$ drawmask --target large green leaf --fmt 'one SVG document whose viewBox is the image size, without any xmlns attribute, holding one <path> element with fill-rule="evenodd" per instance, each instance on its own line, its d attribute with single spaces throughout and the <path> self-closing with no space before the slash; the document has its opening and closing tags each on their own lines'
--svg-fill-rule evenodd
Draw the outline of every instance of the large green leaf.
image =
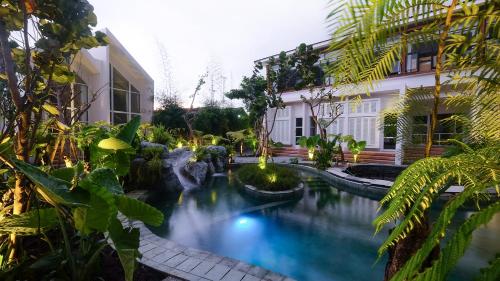
<svg viewBox="0 0 500 281">
<path fill-rule="evenodd" d="M 130 167 L 130 155 L 122 151 L 117 151 L 116 153 L 108 155 L 109 156 L 104 157 L 102 161 L 100 166 L 103 167 L 111 168 L 118 176 L 124 176 L 128 174 Z"/>
<path fill-rule="evenodd" d="M 140 116 L 136 116 L 130 120 L 121 130 L 118 134 L 117 138 L 129 144 L 131 144 L 133 140 L 140 125 L 140 120 L 141 122 Z"/>
<path fill-rule="evenodd" d="M 90 173 L 83 181 L 90 181 L 95 184 L 102 187 L 106 188 L 110 193 L 115 194 L 122 194 L 124 193 L 121 185 L 112 169 L 108 168 L 98 168 Z"/>
<path fill-rule="evenodd" d="M 125 281 L 132 281 L 135 268 L 135 262 L 139 255 L 139 239 L 140 233 L 139 229 L 135 228 L 130 228 L 124 229 L 120 221 L 116 218 L 112 218 L 110 222 L 109 230 L 109 234 L 114 244 L 116 250 L 119 256 L 121 263 L 125 273 Z"/>
<path fill-rule="evenodd" d="M 95 194 L 91 194 L 91 198 L 89 203 L 90 207 L 79 207 L 73 209 L 73 215 L 75 226 L 75 228 L 84 234 L 89 234 L 94 230 L 98 231 L 103 232 L 107 231 L 109 223 L 111 217 L 117 213 L 113 211 L 114 208 L 108 204 L 108 202 Z"/>
<path fill-rule="evenodd" d="M 143 221 L 144 223 L 155 226 L 159 226 L 163 223 L 164 217 L 160 211 L 153 207 L 145 203 L 135 199 L 128 197 L 124 195 L 115 196 L 116 203 L 118 210 L 130 219 Z"/>
<path fill-rule="evenodd" d="M 75 206 L 82 206 L 87 204 L 89 199 L 88 193 L 82 190 L 77 188 L 73 190 L 69 190 L 70 183 L 61 179 L 51 176 L 34 166 L 14 158 L 12 161 L 19 170 L 21 172 L 37 185 L 37 192 L 48 202 L 53 205 L 60 204 Z"/>
<path fill-rule="evenodd" d="M 10 217 L 0 220 L 0 234 L 7 234 L 14 233 L 26 235 L 30 234 L 34 234 L 45 231 L 54 227 L 57 226 L 58 222 L 57 212 L 55 208 L 47 208 L 45 209 L 38 209 L 23 213 L 19 215 L 14 215 Z"/>
<path fill-rule="evenodd" d="M 118 138 L 112 137 L 102 140 L 98 143 L 98 147 L 103 149 L 110 150 L 116 150 L 114 151 L 121 150 L 127 150 L 131 149 L 131 148 L 130 144 Z"/>
<path fill-rule="evenodd" d="M 75 171 L 73 167 L 61 167 L 63 168 L 56 169 L 50 172 L 50 175 L 67 182 L 71 182 L 73 180 L 75 173 Z"/>
</svg>

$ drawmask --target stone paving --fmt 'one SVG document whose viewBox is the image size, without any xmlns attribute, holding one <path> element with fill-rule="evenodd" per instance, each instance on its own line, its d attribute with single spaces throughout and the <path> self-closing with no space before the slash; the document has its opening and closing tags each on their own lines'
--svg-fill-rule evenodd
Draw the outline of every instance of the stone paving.
<svg viewBox="0 0 500 281">
<path fill-rule="evenodd" d="M 293 281 L 294 279 L 289 278 L 280 274 L 272 272 L 263 268 L 230 258 L 216 255 L 212 253 L 183 246 L 170 240 L 159 237 L 154 234 L 141 222 L 129 222 L 123 217 L 123 221 L 125 225 L 131 225 L 139 228 L 141 233 L 139 250 L 142 255 L 140 262 L 155 269 L 166 273 L 183 280 L 196 281 L 220 280 L 225 281 Z M 164 280 L 175 280 L 170 277 Z"/>
</svg>

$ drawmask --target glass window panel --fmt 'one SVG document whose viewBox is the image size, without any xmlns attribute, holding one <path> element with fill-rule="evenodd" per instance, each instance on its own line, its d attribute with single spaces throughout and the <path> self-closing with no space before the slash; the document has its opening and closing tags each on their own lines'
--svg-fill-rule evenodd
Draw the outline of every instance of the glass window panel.
<svg viewBox="0 0 500 281">
<path fill-rule="evenodd" d="M 127 80 L 114 68 L 113 69 L 113 88 L 118 89 L 129 91 L 129 84 Z"/>
<path fill-rule="evenodd" d="M 127 108 L 127 92 L 125 91 L 114 89 L 113 90 L 113 110 L 116 111 L 128 111 Z"/>
<path fill-rule="evenodd" d="M 356 122 L 356 118 L 349 118 L 348 121 L 348 134 L 354 137 L 355 137 L 355 130 Z"/>
<path fill-rule="evenodd" d="M 371 101 L 371 105 L 370 112 L 373 113 L 377 112 L 377 102 L 375 101 Z"/>
<path fill-rule="evenodd" d="M 74 83 L 74 92 L 75 96 L 74 101 L 75 107 L 79 108 L 79 107 L 88 103 L 88 89 L 87 85 L 83 84 L 76 83 L 75 85 Z"/>
<path fill-rule="evenodd" d="M 376 124 L 376 119 L 375 117 L 371 117 L 369 120 L 368 128 L 369 132 L 369 144 L 371 145 L 375 145 L 376 139 L 376 131 L 377 127 Z"/>
<path fill-rule="evenodd" d="M 339 118 L 338 121 L 338 125 L 339 123 L 338 128 L 339 126 L 338 130 L 338 134 L 344 134 L 344 129 L 343 131 L 344 125 L 344 118 Z"/>
<path fill-rule="evenodd" d="M 127 114 L 125 113 L 115 113 L 117 112 L 113 113 L 113 124 L 122 124 L 127 122 Z"/>
<path fill-rule="evenodd" d="M 370 111 L 370 103 L 368 102 L 364 102 L 363 105 L 363 112 L 365 113 L 369 113 Z"/>
<path fill-rule="evenodd" d="M 302 118 L 296 118 L 296 127 L 302 127 Z"/>
<path fill-rule="evenodd" d="M 131 92 L 138 93 L 140 92 L 131 84 L 130 87 L 131 85 Z"/>
<path fill-rule="evenodd" d="M 356 126 L 355 135 L 355 139 L 358 140 L 362 139 L 361 134 L 362 129 L 361 126 L 362 121 L 361 118 L 356 118 Z"/>
<path fill-rule="evenodd" d="M 132 91 L 131 96 L 131 112 L 138 113 L 140 113 L 140 95 L 137 93 L 133 93 Z"/>
<path fill-rule="evenodd" d="M 406 68 L 407 68 L 406 71 L 409 72 L 414 72 L 418 71 L 417 62 L 418 64 L 418 54 L 409 54 L 407 55 Z"/>
</svg>

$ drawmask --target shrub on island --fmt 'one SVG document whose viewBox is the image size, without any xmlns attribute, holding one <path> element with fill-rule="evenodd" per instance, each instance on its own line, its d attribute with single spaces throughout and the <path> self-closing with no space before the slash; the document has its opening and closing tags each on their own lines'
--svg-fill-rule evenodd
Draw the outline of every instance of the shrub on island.
<svg viewBox="0 0 500 281">
<path fill-rule="evenodd" d="M 282 191 L 294 189 L 300 184 L 300 178 L 295 170 L 273 164 L 268 164 L 266 168 L 264 169 L 259 168 L 257 164 L 249 164 L 241 167 L 237 170 L 236 174 L 240 181 L 246 184 L 251 185 L 260 190 L 271 191 Z"/>
</svg>

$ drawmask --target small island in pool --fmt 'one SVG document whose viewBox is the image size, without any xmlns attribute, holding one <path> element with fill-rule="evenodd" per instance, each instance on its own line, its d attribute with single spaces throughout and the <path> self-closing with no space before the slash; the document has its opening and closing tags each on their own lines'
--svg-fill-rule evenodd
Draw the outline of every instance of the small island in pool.
<svg viewBox="0 0 500 281">
<path fill-rule="evenodd" d="M 238 169 L 236 174 L 238 178 L 243 184 L 250 185 L 261 191 L 268 191 L 275 192 L 291 190 L 296 188 L 301 184 L 301 180 L 296 171 L 289 168 L 272 164 L 268 164 L 266 168 L 262 169 L 256 164 L 243 165 Z"/>
</svg>

